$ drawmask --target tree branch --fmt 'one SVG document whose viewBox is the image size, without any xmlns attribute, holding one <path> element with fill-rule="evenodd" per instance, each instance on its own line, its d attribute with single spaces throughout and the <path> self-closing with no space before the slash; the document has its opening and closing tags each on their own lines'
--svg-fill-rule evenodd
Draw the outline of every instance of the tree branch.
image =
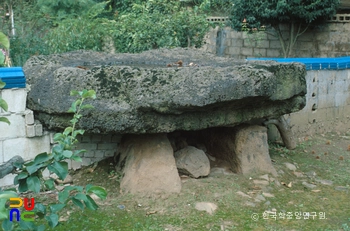
<svg viewBox="0 0 350 231">
<path fill-rule="evenodd" d="M 17 155 L 17 156 L 12 157 L 11 159 L 4 164 L 0 166 L 0 179 L 13 172 L 13 171 L 17 168 L 12 165 L 15 163 L 19 163 L 23 164 L 24 162 L 23 158 L 22 157 Z"/>
</svg>

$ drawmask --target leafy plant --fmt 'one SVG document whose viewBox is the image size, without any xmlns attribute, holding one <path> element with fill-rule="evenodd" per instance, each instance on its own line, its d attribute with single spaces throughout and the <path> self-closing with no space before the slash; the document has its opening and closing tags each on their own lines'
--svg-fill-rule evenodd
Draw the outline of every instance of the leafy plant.
<svg viewBox="0 0 350 231">
<path fill-rule="evenodd" d="M 0 66 L 10 66 L 11 63 L 8 55 L 10 47 L 10 43 L 8 37 L 2 32 L 0 32 Z"/>
<path fill-rule="evenodd" d="M 289 57 L 296 42 L 300 35 L 309 29 L 312 24 L 317 25 L 322 23 L 335 13 L 340 0 L 307 0 L 303 1 L 299 0 L 292 0 L 288 1 L 282 0 L 273 1 L 267 0 L 252 0 L 248 1 L 244 0 L 232 0 L 233 5 L 230 18 L 232 23 L 232 27 L 237 30 L 242 30 L 242 23 L 246 21 L 246 26 L 250 28 L 261 28 L 266 25 L 266 29 L 270 29 L 273 28 L 274 30 L 266 30 L 265 32 L 278 37 L 285 57 Z M 283 25 L 287 25 L 290 29 L 287 37 L 283 32 Z"/>
<path fill-rule="evenodd" d="M 3 111 L 7 111 L 8 109 L 8 105 L 6 101 L 0 97 L 0 109 L 5 110 Z M 10 121 L 5 117 L 0 117 L 0 122 L 6 122 L 4 123 L 10 124 Z M 0 89 L 4 88 L 6 84 L 7 83 L 4 83 L 0 78 Z"/>
<path fill-rule="evenodd" d="M 46 169 L 57 175 L 58 179 L 64 180 L 68 174 L 68 164 L 65 160 L 82 161 L 80 155 L 86 150 L 76 150 L 75 145 L 78 141 L 76 136 L 84 134 L 84 130 L 76 129 L 76 125 L 82 116 L 80 111 L 94 107 L 89 104 L 83 104 L 86 99 L 96 99 L 95 91 L 91 90 L 85 90 L 81 91 L 72 91 L 70 95 L 79 97 L 73 102 L 68 112 L 73 113 L 73 118 L 70 120 L 71 126 L 67 127 L 62 133 L 58 133 L 54 135 L 54 141 L 57 142 L 53 148 L 51 153 L 40 153 L 31 161 L 21 164 L 14 164 L 19 169 L 13 183 L 18 186 L 18 191 L 22 193 L 30 191 L 37 193 L 43 190 L 53 190 L 55 187 L 53 178 L 44 179 L 43 172 Z M 59 220 L 58 212 L 64 208 L 71 201 L 75 205 L 82 209 L 87 208 L 95 211 L 98 207 L 94 200 L 91 198 L 90 194 L 94 194 L 103 200 L 107 194 L 104 188 L 98 186 L 88 185 L 85 188 L 81 186 L 65 186 L 63 190 L 58 193 L 58 202 L 47 206 L 41 203 L 35 203 L 34 211 L 39 218 L 45 218 L 51 228 L 58 226 Z M 35 230 L 43 230 L 43 226 L 37 226 L 32 222 L 26 221 L 22 221 L 18 224 L 23 230 L 25 226 Z M 13 226 L 8 220 L 4 220 L 2 225 L 4 230 L 12 230 Z M 0 209 L 4 208 L 1 203 Z"/>
</svg>

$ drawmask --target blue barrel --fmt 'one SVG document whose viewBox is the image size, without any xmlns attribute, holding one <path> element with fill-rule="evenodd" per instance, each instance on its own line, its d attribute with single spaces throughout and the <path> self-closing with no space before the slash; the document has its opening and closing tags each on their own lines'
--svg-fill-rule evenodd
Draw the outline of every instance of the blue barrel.
<svg viewBox="0 0 350 231">
<path fill-rule="evenodd" d="M 0 68 L 0 78 L 4 83 L 5 81 L 6 85 L 4 88 L 5 89 L 16 88 L 25 88 L 26 86 L 26 81 L 24 73 L 22 67 L 3 67 L 5 68 Z"/>
</svg>

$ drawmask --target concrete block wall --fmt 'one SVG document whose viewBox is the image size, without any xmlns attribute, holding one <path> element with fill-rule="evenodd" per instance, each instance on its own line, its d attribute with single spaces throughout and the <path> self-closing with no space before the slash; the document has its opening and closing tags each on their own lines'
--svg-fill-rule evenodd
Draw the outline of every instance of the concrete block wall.
<svg viewBox="0 0 350 231">
<path fill-rule="evenodd" d="M 283 57 L 282 49 L 278 38 L 264 32 L 260 32 L 249 34 L 246 32 L 238 32 L 233 30 L 229 27 L 221 28 L 217 27 L 210 30 L 205 37 L 204 47 L 200 48 L 211 53 L 217 54 L 220 46 L 222 56 L 243 59 L 250 57 Z M 299 37 L 293 49 L 291 57 L 329 57 L 350 56 L 350 36 L 344 36 L 350 33 L 350 22 L 345 22 L 341 23 L 337 22 L 329 22 L 322 27 L 310 29 Z M 282 33 L 288 38 L 289 33 L 286 27 L 284 25 Z M 220 30 L 225 31 L 225 36 L 220 37 Z"/>
<path fill-rule="evenodd" d="M 0 112 L 0 117 L 6 117 L 12 123 L 9 125 L 5 123 L 0 123 L 0 165 L 17 155 L 21 155 L 24 160 L 30 160 L 37 154 L 50 151 L 49 132 L 43 132 L 42 126 L 39 122 L 34 120 L 34 116 L 31 110 L 26 109 L 26 103 L 27 89 L 23 88 L 15 88 L 11 89 L 4 89 L 0 91 L 1 96 L 8 104 L 8 111 L 6 112 L 2 110 Z M 10 174 L 0 180 L 0 186 L 13 184 L 14 175 Z"/>
<path fill-rule="evenodd" d="M 81 148 L 86 150 L 82 157 L 83 161 L 81 162 L 69 161 L 68 164 L 69 168 L 75 169 L 79 169 L 83 166 L 87 166 L 99 161 L 113 156 L 117 152 L 121 137 L 121 135 L 113 135 L 91 134 L 85 134 L 82 136 L 78 137 L 79 142 L 76 148 L 80 150 Z"/>
<path fill-rule="evenodd" d="M 301 111 L 285 116 L 288 121 L 289 119 L 295 136 L 302 140 L 304 137 L 316 134 L 323 134 L 329 132 L 350 132 L 350 72 L 349 68 L 344 70 L 321 70 L 307 71 L 306 81 L 307 79 L 307 99 L 306 106 Z"/>
<path fill-rule="evenodd" d="M 54 144 L 53 140 L 54 132 L 44 131 L 42 126 L 34 117 L 33 111 L 26 108 L 27 89 L 23 88 L 19 88 L 17 89 L 4 89 L 0 91 L 0 95 L 8 104 L 8 111 L 0 111 L 0 117 L 7 117 L 12 124 L 0 123 L 0 165 L 17 155 L 20 155 L 25 161 L 34 159 L 36 155 L 45 152 L 50 153 Z M 69 168 L 76 169 L 80 168 L 109 157 L 112 157 L 117 150 L 121 137 L 120 135 L 107 135 L 85 134 L 78 138 L 79 142 L 76 148 L 79 149 L 85 149 L 87 152 L 82 155 L 83 162 L 68 161 Z M 13 185 L 13 180 L 16 175 L 10 174 L 0 180 L 0 187 L 8 185 Z"/>
</svg>

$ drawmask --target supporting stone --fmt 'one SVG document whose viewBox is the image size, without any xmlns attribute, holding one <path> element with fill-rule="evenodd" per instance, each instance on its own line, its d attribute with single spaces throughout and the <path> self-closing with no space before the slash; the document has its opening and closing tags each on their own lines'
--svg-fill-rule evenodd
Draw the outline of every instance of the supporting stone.
<svg viewBox="0 0 350 231">
<path fill-rule="evenodd" d="M 267 139 L 267 131 L 266 127 L 255 125 L 242 125 L 234 128 L 221 128 L 209 129 L 203 132 L 203 137 L 207 145 L 208 153 L 220 159 L 222 159 L 230 163 L 232 172 L 245 174 L 265 172 L 270 173 L 276 177 L 277 173 L 272 164 L 269 154 Z"/>
<path fill-rule="evenodd" d="M 177 166 L 179 172 L 190 176 L 196 178 L 204 176 L 208 176 L 210 172 L 210 163 L 208 158 L 204 152 L 205 151 L 203 151 L 192 146 L 188 146 L 188 147 L 182 149 L 176 152 L 175 153 L 176 166 Z"/>
<path fill-rule="evenodd" d="M 151 195 L 155 193 L 179 193 L 181 189 L 181 181 L 176 166 L 172 148 L 166 134 L 149 134 L 145 135 L 130 135 L 122 139 L 121 144 L 121 156 L 126 158 L 125 166 L 123 171 L 124 176 L 121 182 L 121 190 L 124 192 L 128 192 L 135 194 Z M 123 161 L 122 157 L 119 161 Z"/>
</svg>

